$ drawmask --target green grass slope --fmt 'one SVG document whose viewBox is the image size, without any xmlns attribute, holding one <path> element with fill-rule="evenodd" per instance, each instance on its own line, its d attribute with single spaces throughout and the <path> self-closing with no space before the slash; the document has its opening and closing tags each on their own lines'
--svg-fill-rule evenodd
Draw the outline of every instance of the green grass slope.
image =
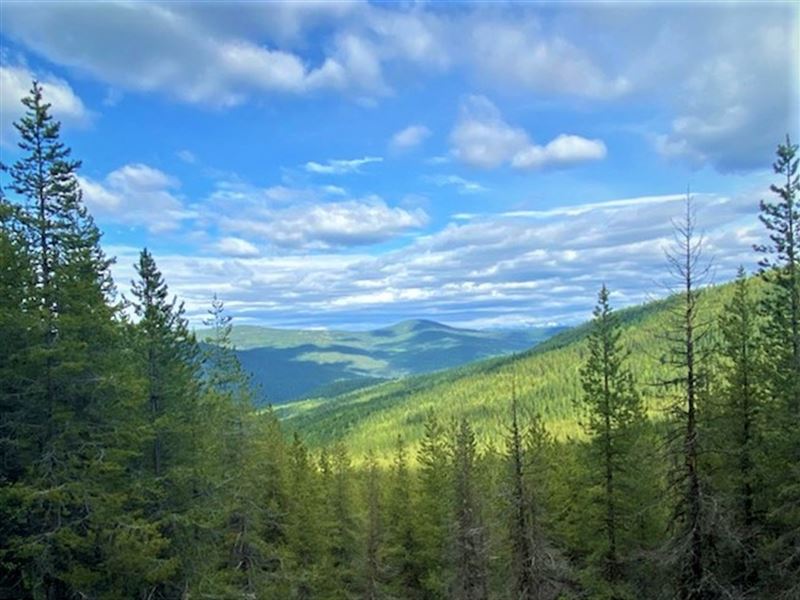
<svg viewBox="0 0 800 600">
<path fill-rule="evenodd" d="M 464 415 L 469 417 L 485 440 L 497 440 L 504 435 L 513 380 L 523 409 L 541 413 L 553 434 L 561 437 L 580 434 L 575 402 L 581 395 L 580 369 L 585 360 L 585 340 L 590 327 L 588 323 L 560 333 L 522 354 L 488 360 L 443 372 L 396 381 L 358 390 L 332 398 L 311 399 L 282 408 L 280 412 L 288 429 L 300 431 L 312 444 L 325 444 L 342 439 L 357 455 L 371 449 L 380 454 L 390 452 L 398 432 L 413 446 L 421 437 L 426 414 L 433 408 L 443 421 Z M 668 349 L 667 333 L 675 324 L 675 310 L 681 298 L 673 297 L 619 311 L 623 342 L 630 353 L 629 363 L 651 410 L 656 414 L 670 392 L 658 384 L 673 377 L 667 361 Z M 726 285 L 705 289 L 701 295 L 702 319 L 710 323 L 717 319 L 732 290 L 732 285 Z"/>
<path fill-rule="evenodd" d="M 492 330 L 482 331 L 454 328 L 429 320 L 413 320 L 402 322 L 390 327 L 360 332 L 317 330 L 287 330 L 248 326 L 235 326 L 231 335 L 242 365 L 253 377 L 262 403 L 280 404 L 307 397 L 329 397 L 387 380 L 447 369 L 486 358 L 525 350 L 546 339 L 561 328 L 531 328 L 523 330 Z M 201 340 L 206 332 L 198 331 L 198 336 Z"/>
</svg>

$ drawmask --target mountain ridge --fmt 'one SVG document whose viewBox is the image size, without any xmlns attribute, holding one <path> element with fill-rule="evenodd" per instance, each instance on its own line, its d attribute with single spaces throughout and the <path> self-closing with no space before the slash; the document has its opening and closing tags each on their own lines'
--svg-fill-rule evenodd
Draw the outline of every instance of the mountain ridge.
<svg viewBox="0 0 800 600">
<path fill-rule="evenodd" d="M 469 416 L 485 440 L 497 442 L 506 434 L 507 410 L 513 382 L 522 411 L 541 414 L 552 433 L 559 437 L 581 435 L 576 403 L 581 394 L 580 372 L 585 356 L 585 340 L 590 330 L 591 320 L 562 331 L 527 350 L 505 356 L 491 358 L 431 374 L 423 374 L 397 381 L 381 383 L 328 398 L 311 398 L 279 409 L 278 413 L 289 429 L 299 431 L 309 443 L 323 445 L 342 440 L 357 453 L 373 450 L 379 455 L 388 455 L 394 448 L 397 432 L 402 431 L 410 449 L 420 439 L 426 415 L 433 409 L 444 423 L 460 416 Z M 619 319 L 623 342 L 630 353 L 631 368 L 639 382 L 650 414 L 660 414 L 667 391 L 652 384 L 669 380 L 668 353 L 663 333 L 671 327 L 675 310 L 680 308 L 680 295 L 676 295 L 615 311 Z M 733 290 L 732 283 L 706 287 L 700 294 L 701 305 L 708 319 L 717 319 Z M 760 284 L 754 279 L 756 290 Z"/>
<path fill-rule="evenodd" d="M 233 326 L 231 338 L 243 367 L 251 374 L 261 404 L 281 404 L 315 396 L 328 397 L 388 380 L 443 370 L 486 358 L 522 351 L 532 347 L 564 328 L 559 326 L 501 330 L 483 330 L 458 328 L 428 319 L 407 319 L 392 325 L 365 331 L 280 329 L 250 325 Z M 201 340 L 208 330 L 196 330 L 197 335 Z"/>
</svg>

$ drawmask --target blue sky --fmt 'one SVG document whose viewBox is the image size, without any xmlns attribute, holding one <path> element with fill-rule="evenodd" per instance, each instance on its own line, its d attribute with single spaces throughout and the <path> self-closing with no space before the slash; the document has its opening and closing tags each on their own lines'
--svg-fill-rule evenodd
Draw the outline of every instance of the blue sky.
<svg viewBox="0 0 800 600">
<path fill-rule="evenodd" d="M 3 3 L 0 8 L 0 151 L 6 164 L 16 159 L 12 122 L 21 114 L 18 100 L 36 76 L 42 83 L 76 156 L 82 159 L 83 196 L 104 232 L 104 247 L 118 259 L 114 270 L 120 289 L 125 292 L 139 247 L 151 248 L 173 291 L 185 299 L 190 316 L 198 323 L 213 293 L 218 293 L 238 322 L 290 327 L 366 328 L 418 316 L 475 328 L 577 322 L 589 316 L 599 284 L 607 282 L 618 306 L 638 303 L 663 293 L 664 249 L 670 242 L 670 221 L 682 213 L 681 198 L 690 185 L 718 282 L 732 277 L 738 264 L 755 268 L 751 245 L 764 235 L 757 221 L 758 199 L 768 196 L 774 147 L 788 133 L 799 136 L 800 8 L 791 4 L 761 4 L 313 3 Z"/>
</svg>

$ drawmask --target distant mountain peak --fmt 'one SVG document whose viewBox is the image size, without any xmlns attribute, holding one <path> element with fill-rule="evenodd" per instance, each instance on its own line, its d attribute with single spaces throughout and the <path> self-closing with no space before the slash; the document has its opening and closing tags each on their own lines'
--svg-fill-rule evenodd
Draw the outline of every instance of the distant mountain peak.
<svg viewBox="0 0 800 600">
<path fill-rule="evenodd" d="M 380 328 L 372 331 L 373 334 L 382 335 L 393 335 L 415 333 L 435 331 L 445 331 L 450 332 L 455 331 L 459 331 L 458 329 L 429 319 L 407 319 L 390 326 Z"/>
</svg>

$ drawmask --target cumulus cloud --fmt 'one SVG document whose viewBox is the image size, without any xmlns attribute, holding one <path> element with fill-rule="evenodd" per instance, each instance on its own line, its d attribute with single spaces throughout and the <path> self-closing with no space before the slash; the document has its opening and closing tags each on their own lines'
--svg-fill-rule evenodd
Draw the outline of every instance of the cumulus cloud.
<svg viewBox="0 0 800 600">
<path fill-rule="evenodd" d="M 214 249 L 224 256 L 245 258 L 259 256 L 260 252 L 255 245 L 243 239 L 235 237 L 224 237 L 214 245 Z"/>
<path fill-rule="evenodd" d="M 343 174 L 356 173 L 360 172 L 360 168 L 366 164 L 382 162 L 383 158 L 379 157 L 365 156 L 366 157 L 355 159 L 330 159 L 323 163 L 312 161 L 307 162 L 304 167 L 306 171 L 317 174 L 336 175 Z"/>
<path fill-rule="evenodd" d="M 343 36 L 333 44 L 334 50 L 315 65 L 291 51 L 264 45 L 253 38 L 218 29 L 210 36 L 212 15 L 221 16 L 219 12 L 191 12 L 169 4 L 97 4 L 64 3 L 50 6 L 10 6 L 4 12 L 3 32 L 48 59 L 88 74 L 114 86 L 139 91 L 162 91 L 187 102 L 226 106 L 239 104 L 253 94 L 264 93 L 304 94 L 326 89 L 357 93 L 383 94 L 386 90 L 378 61 L 369 42 L 352 35 Z"/>
<path fill-rule="evenodd" d="M 543 146 L 532 143 L 525 129 L 512 126 L 505 122 L 496 106 L 484 96 L 470 96 L 463 101 L 459 119 L 451 133 L 450 139 L 454 156 L 467 165 L 482 168 L 493 168 L 506 164 L 519 169 L 533 169 L 560 166 L 567 166 L 582 162 L 603 159 L 606 155 L 606 146 L 601 140 L 584 138 L 576 135 L 562 134 Z"/>
<path fill-rule="evenodd" d="M 19 100 L 28 95 L 33 80 L 38 80 L 42 86 L 44 100 L 52 105 L 52 113 L 55 118 L 69 125 L 85 125 L 90 121 L 91 113 L 66 81 L 47 74 L 38 74 L 21 65 L 10 65 L 2 64 L 0 68 L 0 145 L 11 145 L 16 139 L 16 132 L 11 124 L 20 118 L 26 109 Z"/>
<path fill-rule="evenodd" d="M 79 176 L 79 180 L 86 204 L 101 221 L 137 226 L 142 226 L 155 233 L 170 231 L 179 228 L 182 222 L 197 217 L 196 211 L 188 209 L 175 191 L 181 186 L 176 179 L 153 167 L 139 163 L 126 165 L 111 172 L 103 180 L 94 180 L 88 177 Z"/>
<path fill-rule="evenodd" d="M 431 134 L 430 130 L 426 127 L 422 125 L 411 125 L 394 134 L 390 142 L 390 147 L 396 151 L 400 151 L 409 149 L 419 145 Z"/>
<path fill-rule="evenodd" d="M 531 145 L 513 156 L 511 164 L 514 168 L 529 169 L 534 169 L 556 164 L 561 165 L 602 159 L 606 157 L 607 150 L 605 144 L 600 140 L 583 138 L 579 136 L 562 134 L 544 146 Z"/>
<path fill-rule="evenodd" d="M 327 202 L 305 203 L 284 208 L 252 207 L 241 215 L 219 217 L 219 224 L 222 229 L 262 239 L 275 246 L 289 248 L 319 248 L 361 246 L 383 242 L 409 231 L 423 227 L 428 221 L 427 214 L 421 209 L 408 210 L 398 207 L 390 207 L 379 197 L 369 197 L 364 199 Z"/>
</svg>

